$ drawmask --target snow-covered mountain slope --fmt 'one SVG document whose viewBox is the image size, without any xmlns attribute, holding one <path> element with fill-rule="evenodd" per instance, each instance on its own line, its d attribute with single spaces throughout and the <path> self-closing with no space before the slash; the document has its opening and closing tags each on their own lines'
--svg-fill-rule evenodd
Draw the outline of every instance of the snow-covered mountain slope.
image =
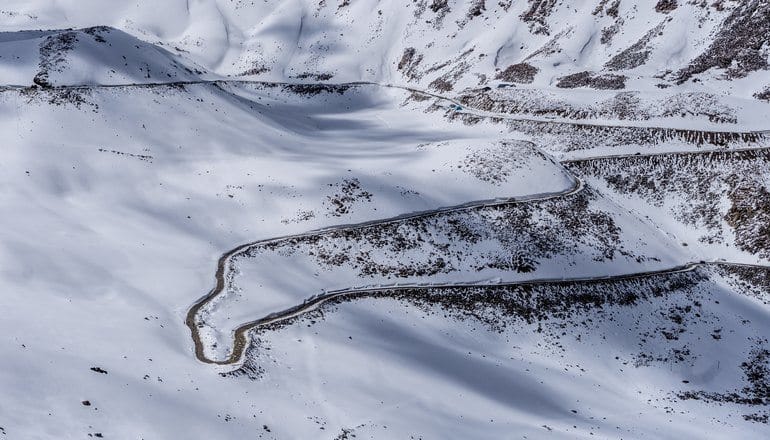
<svg viewBox="0 0 770 440">
<path fill-rule="evenodd" d="M 142 0 L 129 4 L 96 0 L 9 1 L 3 4 L 3 30 L 78 28 L 105 25 L 122 29 L 150 43 L 187 51 L 190 58 L 221 75 L 277 80 L 306 77 L 344 81 L 360 80 L 408 82 L 445 91 L 504 81 L 539 86 L 650 89 L 686 83 L 686 88 L 727 89 L 733 96 L 750 97 L 768 85 L 759 71 L 767 68 L 770 8 L 763 0 L 705 2 L 667 0 L 644 2 L 613 0 L 582 0 L 564 3 L 551 0 L 508 1 L 462 0 L 407 0 L 388 2 L 377 0 L 307 0 L 250 2 L 217 0 L 169 0 L 162 3 Z"/>
<path fill-rule="evenodd" d="M 696 154 L 688 153 L 675 153 L 636 157 L 598 159 L 572 162 L 569 166 L 593 185 L 621 200 L 624 206 L 634 207 L 638 214 L 651 217 L 666 230 L 674 232 L 679 240 L 701 247 L 699 253 L 712 259 L 728 259 L 735 262 L 763 260 L 770 261 L 770 232 L 766 229 L 770 222 L 764 218 L 768 211 L 764 206 L 770 202 L 769 188 L 770 160 L 767 149 L 723 151 Z"/>
<path fill-rule="evenodd" d="M 503 0 L 165 0 L 5 0 L 0 7 L 0 218 L 1 395 L 0 439 L 99 438 L 131 439 L 330 438 L 766 438 L 770 416 L 770 344 L 767 339 L 770 290 L 770 212 L 767 150 L 770 146 L 769 5 L 764 1 Z"/>
<path fill-rule="evenodd" d="M 1 306 L 5 313 L 1 349 L 7 359 L 0 377 L 5 400 L 16 408 L 0 422 L 10 438 L 78 438 L 99 432 L 107 437 L 216 438 L 254 434 L 267 420 L 257 417 L 252 424 L 229 424 L 224 414 L 258 414 L 250 397 L 254 391 L 235 382 L 223 389 L 216 372 L 196 361 L 183 315 L 194 300 L 209 287 L 217 255 L 228 248 L 257 237 L 267 238 L 340 223 L 465 202 L 462 198 L 486 199 L 496 194 L 473 194 L 470 186 L 465 193 L 445 194 L 438 180 L 433 189 L 424 184 L 417 195 L 405 179 L 388 180 L 377 157 L 416 163 L 425 153 L 417 147 L 451 141 L 461 146 L 462 139 L 475 139 L 498 131 L 469 129 L 442 120 L 440 115 L 413 113 L 399 106 L 404 93 L 368 88 L 297 95 L 292 87 L 189 85 L 185 86 L 120 87 L 67 90 L 7 90 L 2 93 L 2 131 L 8 140 L 2 161 L 0 198 L 5 226 L 0 233 Z M 353 203 L 349 212 L 337 215 L 328 199 L 339 191 L 337 185 L 352 177 L 366 183 L 374 201 L 391 199 L 391 203 Z M 475 191 L 497 189 L 480 180 Z M 232 398 L 238 395 L 250 402 L 241 407 Z M 451 180 L 452 172 L 446 169 L 442 179 Z M 198 421 L 178 426 L 189 416 Z"/>
<path fill-rule="evenodd" d="M 507 438 L 512 432 L 528 438 L 698 438 L 763 437 L 768 428 L 742 419 L 763 419 L 766 413 L 768 353 L 766 344 L 768 285 L 763 285 L 759 298 L 743 296 L 747 273 L 740 268 L 703 269 L 688 272 L 647 276 L 638 279 L 488 289 L 466 288 L 394 292 L 386 291 L 326 307 L 320 312 L 258 333 L 245 365 L 228 377 L 269 382 L 275 389 L 308 402 L 308 413 L 323 412 L 326 417 L 288 429 L 279 419 L 268 425 L 277 438 L 290 437 L 304 428 L 300 436 L 329 438 L 346 431 L 360 438 Z M 326 437 L 319 428 L 335 432 Z"/>
<path fill-rule="evenodd" d="M 0 35 L 0 51 L 6 61 L 0 74 L 0 80 L 5 85 L 28 85 L 31 77 L 34 84 L 46 87 L 64 85 L 79 85 L 98 84 L 103 85 L 157 82 L 190 81 L 199 79 L 195 71 L 185 65 L 185 61 L 179 56 L 116 29 L 105 27 L 91 27 L 75 30 L 9 32 Z"/>
<path fill-rule="evenodd" d="M 217 348 L 218 355 L 209 358 L 226 359 L 232 349 L 230 335 L 250 317 L 262 317 L 301 303 L 311 294 L 349 289 L 376 288 L 385 285 L 414 285 L 491 284 L 542 279 L 589 278 L 600 272 L 605 277 L 672 267 L 691 258 L 650 223 L 614 211 L 614 206 L 599 198 L 589 190 L 579 188 L 520 203 L 445 213 L 386 224 L 380 222 L 361 228 L 337 228 L 327 233 L 270 242 L 253 246 L 229 259 L 228 295 L 221 295 L 199 312 L 207 330 L 209 345 Z M 274 276 L 275 267 L 291 267 L 292 279 Z"/>
</svg>

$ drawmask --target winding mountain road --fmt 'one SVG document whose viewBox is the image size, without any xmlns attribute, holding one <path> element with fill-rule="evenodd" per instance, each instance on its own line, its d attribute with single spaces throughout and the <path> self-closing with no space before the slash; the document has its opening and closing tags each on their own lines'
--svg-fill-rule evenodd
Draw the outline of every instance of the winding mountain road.
<svg viewBox="0 0 770 440">
<path fill-rule="evenodd" d="M 216 283 L 210 292 L 195 302 L 188 310 L 185 321 L 191 332 L 196 358 L 203 363 L 221 365 L 233 365 L 239 363 L 248 344 L 250 330 L 278 323 L 317 309 L 327 302 L 342 297 L 352 298 L 378 291 L 393 291 L 426 288 L 446 288 L 524 285 L 585 282 L 603 280 L 625 280 L 688 271 L 704 265 L 734 265 L 726 262 L 706 262 L 690 263 L 658 271 L 612 276 L 564 279 L 544 279 L 505 283 L 484 284 L 474 283 L 394 285 L 337 290 L 314 296 L 295 306 L 242 324 L 233 331 L 233 347 L 227 359 L 218 360 L 207 357 L 199 331 L 199 313 L 204 306 L 218 297 L 226 289 L 225 274 L 229 261 L 234 257 L 254 247 L 289 239 L 308 237 L 335 230 L 354 230 L 376 225 L 387 225 L 421 217 L 512 204 L 533 202 L 569 196 L 583 190 L 584 186 L 581 180 L 573 176 L 573 186 L 562 191 L 517 197 L 475 201 L 460 205 L 401 215 L 391 218 L 346 225 L 337 225 L 300 234 L 272 238 L 243 244 L 222 254 L 218 261 L 215 277 Z M 590 121 L 579 121 L 563 118 L 537 117 L 505 113 L 494 113 L 470 107 L 453 98 L 410 86 L 363 81 L 337 84 L 329 83 L 291 83 L 219 79 L 191 81 L 117 84 L 103 85 L 94 84 L 60 85 L 40 90 L 64 90 L 169 87 L 193 85 L 254 84 L 273 86 L 315 86 L 330 87 L 375 86 L 402 90 L 440 100 L 458 107 L 458 112 L 478 117 L 522 122 L 545 123 L 604 128 L 640 128 L 654 130 L 693 131 L 677 128 Z M 699 130 L 703 135 L 727 135 L 736 139 L 763 140 L 770 137 L 770 130 L 750 131 L 717 131 Z M 564 164 L 572 162 L 636 156 L 627 154 L 597 156 L 563 161 Z M 0 86 L 0 92 L 30 90 L 30 86 L 16 85 Z M 653 153 L 644 155 L 689 154 L 703 154 L 710 150 Z M 769 147 L 745 148 L 745 150 L 765 150 Z M 546 155 L 550 160 L 555 161 L 551 156 Z M 712 151 L 726 151 L 721 149 Z"/>
<path fill-rule="evenodd" d="M 322 233 L 341 230 L 349 231 L 374 226 L 381 226 L 404 222 L 411 219 L 449 213 L 468 211 L 488 207 L 535 202 L 573 195 L 583 190 L 584 186 L 582 180 L 575 178 L 572 186 L 563 191 L 508 198 L 470 202 L 466 204 L 401 215 L 381 220 L 370 221 L 348 225 L 337 225 L 300 234 L 277 237 L 253 242 L 241 245 L 225 253 L 219 258 L 215 275 L 216 283 L 214 287 L 209 293 L 198 300 L 188 311 L 185 322 L 191 331 L 195 347 L 196 357 L 202 362 L 211 364 L 226 365 L 238 363 L 247 343 L 246 333 L 253 328 L 274 323 L 311 310 L 332 299 L 344 295 L 352 295 L 356 292 L 368 292 L 387 289 L 387 287 L 373 287 L 355 290 L 343 290 L 328 292 L 323 295 L 314 297 L 295 307 L 240 325 L 234 332 L 234 347 L 229 357 L 221 361 L 207 358 L 198 329 L 198 314 L 203 307 L 221 294 L 226 287 L 225 274 L 228 263 L 232 258 L 254 247 L 290 239 L 315 236 Z M 417 285 L 399 285 L 399 289 L 426 287 Z M 441 287 L 458 286 L 459 284 L 441 285 Z M 432 285 L 429 287 L 440 287 L 439 285 Z"/>
<path fill-rule="evenodd" d="M 690 263 L 662 270 L 633 273 L 620 275 L 571 278 L 549 278 L 487 284 L 477 283 L 425 284 L 413 284 L 385 285 L 361 288 L 353 288 L 330 291 L 310 298 L 299 305 L 241 324 L 233 332 L 233 348 L 226 359 L 218 360 L 207 357 L 197 328 L 196 319 L 198 311 L 208 302 L 221 293 L 224 286 L 223 276 L 226 260 L 233 254 L 227 253 L 220 258 L 217 273 L 217 286 L 205 297 L 200 300 L 189 310 L 185 323 L 190 328 L 195 347 L 196 358 L 203 363 L 218 365 L 235 365 L 239 364 L 250 341 L 249 332 L 254 329 L 271 325 L 289 320 L 318 309 L 326 303 L 342 297 L 350 300 L 376 292 L 391 291 L 402 291 L 420 289 L 444 289 L 468 287 L 499 287 L 533 285 L 551 285 L 605 281 L 624 281 L 692 271 L 699 267 L 712 266 L 743 266 L 765 268 L 765 266 L 723 262 L 704 262 Z"/>
<path fill-rule="evenodd" d="M 626 121 L 603 121 L 578 120 L 559 117 L 549 117 L 523 116 L 519 114 L 491 112 L 469 106 L 451 97 L 408 85 L 367 81 L 361 81 L 341 83 L 332 83 L 326 82 L 320 83 L 263 81 L 251 80 L 222 79 L 204 79 L 189 81 L 152 82 L 142 83 L 106 84 L 81 84 L 57 85 L 38 89 L 43 90 L 87 90 L 102 89 L 158 87 L 174 87 L 195 85 L 253 84 L 271 86 L 343 87 L 364 86 L 374 86 L 402 90 L 437 99 L 462 108 L 461 113 L 470 114 L 477 117 L 520 122 L 543 123 L 602 128 L 614 128 L 618 129 L 631 128 L 654 130 L 668 130 L 686 133 L 691 132 L 695 130 L 637 124 L 630 124 Z M 729 136 L 734 138 L 755 141 L 770 138 L 770 130 L 733 131 L 705 130 L 697 130 L 703 137 L 716 136 Z M 39 87 L 9 84 L 0 86 L 0 93 L 6 91 L 24 91 Z"/>
<path fill-rule="evenodd" d="M 752 266 L 743 264 L 722 262 L 693 262 L 662 270 L 620 275 L 564 279 L 540 279 L 515 282 L 484 284 L 477 283 L 421 284 L 364 287 L 330 291 L 311 297 L 300 304 L 239 325 L 234 331 L 232 349 L 226 359 L 212 359 L 207 356 L 199 330 L 199 313 L 203 307 L 218 297 L 226 288 L 225 273 L 232 258 L 254 247 L 290 239 L 309 237 L 334 230 L 353 230 L 378 225 L 385 225 L 402 222 L 416 218 L 504 205 L 528 203 L 569 196 L 583 190 L 585 184 L 573 175 L 573 186 L 562 191 L 525 196 L 475 201 L 460 205 L 406 214 L 384 219 L 346 225 L 337 225 L 300 234 L 277 237 L 243 244 L 222 254 L 218 261 L 215 277 L 216 283 L 210 292 L 195 302 L 187 312 L 185 322 L 191 332 L 196 357 L 200 362 L 217 365 L 234 365 L 239 364 L 249 343 L 249 334 L 251 330 L 288 320 L 317 309 L 330 301 L 343 297 L 351 298 L 382 291 L 397 291 L 432 288 L 491 287 L 543 284 L 556 284 L 614 280 L 618 281 L 691 271 L 701 266 L 716 265 Z M 637 128 L 688 132 L 692 130 L 672 128 L 587 121 L 578 121 L 562 118 L 535 117 L 504 113 L 495 113 L 469 107 L 453 98 L 409 86 L 371 82 L 357 82 L 337 84 L 321 83 L 289 83 L 214 79 L 190 81 L 102 85 L 83 84 L 54 86 L 44 90 L 107 89 L 137 87 L 166 87 L 191 85 L 256 84 L 275 86 L 310 86 L 341 87 L 366 85 L 398 89 L 433 98 L 458 106 L 460 112 L 478 117 L 523 122 L 546 123 L 605 128 Z M 700 130 L 704 135 L 726 135 L 738 139 L 758 141 L 770 137 L 770 130 L 752 131 L 716 131 Z M 636 154 L 589 157 L 565 161 L 563 163 L 610 158 L 632 157 Z M 29 86 L 13 85 L 0 86 L 0 92 L 28 90 Z M 651 153 L 655 155 L 676 154 L 704 154 L 709 150 Z M 765 150 L 769 147 L 758 147 L 745 150 Z M 555 162 L 549 155 L 545 156 Z"/>
<path fill-rule="evenodd" d="M 199 330 L 199 313 L 208 304 L 219 296 L 226 288 L 225 274 L 229 263 L 233 258 L 255 247 L 290 239 L 309 237 L 330 231 L 353 230 L 378 225 L 388 225 L 416 218 L 511 204 L 528 203 L 570 196 L 584 190 L 584 182 L 570 173 L 573 179 L 573 186 L 562 191 L 518 197 L 475 201 L 460 205 L 401 215 L 385 219 L 345 225 L 337 225 L 300 234 L 277 237 L 243 244 L 220 255 L 215 276 L 216 282 L 212 290 L 193 304 L 187 313 L 185 321 L 191 332 L 196 357 L 200 362 L 217 365 L 235 365 L 240 363 L 249 344 L 249 334 L 251 330 L 288 320 L 317 309 L 330 301 L 343 297 L 350 299 L 375 292 L 386 291 L 397 291 L 432 288 L 491 287 L 543 284 L 556 284 L 614 280 L 618 281 L 691 271 L 701 266 L 716 265 L 747 265 L 724 262 L 692 262 L 662 270 L 619 275 L 564 279 L 540 279 L 514 282 L 485 284 L 475 283 L 383 285 L 360 288 L 352 288 L 330 291 L 309 298 L 300 304 L 239 325 L 232 333 L 233 345 L 226 359 L 213 359 L 207 356 Z M 401 89 L 430 96 L 463 107 L 463 111 L 484 118 L 513 119 L 523 121 L 563 123 L 575 123 L 570 121 L 558 121 L 542 118 L 521 118 L 506 114 L 496 114 L 465 107 L 454 99 L 410 87 L 365 82 L 336 85 L 334 86 L 360 85 L 371 85 Z M 623 155 L 600 156 L 578 159 L 582 161 L 609 158 L 637 157 L 636 153 Z M 657 153 L 652 154 L 704 154 L 709 150 L 689 151 Z M 763 137 L 770 131 L 746 133 Z M 214 83 L 219 81 L 186 82 L 185 84 Z M 764 150 L 768 147 L 758 147 L 750 150 Z M 552 157 L 544 154 L 549 159 L 556 162 Z M 572 160 L 563 163 L 578 161 Z"/>
</svg>

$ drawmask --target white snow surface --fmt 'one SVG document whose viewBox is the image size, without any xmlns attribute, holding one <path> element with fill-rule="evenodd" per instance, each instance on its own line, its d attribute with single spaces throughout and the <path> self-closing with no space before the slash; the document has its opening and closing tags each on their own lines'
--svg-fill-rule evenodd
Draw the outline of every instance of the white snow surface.
<svg viewBox="0 0 770 440">
<path fill-rule="evenodd" d="M 383 298 L 344 303 L 317 322 L 301 321 L 259 336 L 259 378 L 219 376 L 234 369 L 198 362 L 184 317 L 192 304 L 212 289 L 218 257 L 244 243 L 494 199 L 554 196 L 579 184 L 547 151 L 562 154 L 539 137 L 487 120 L 474 125 L 445 117 L 452 112 L 475 113 L 445 100 L 419 101 L 408 90 L 368 84 L 310 92 L 268 83 L 365 82 L 400 85 L 453 97 L 465 89 L 500 85 L 495 75 L 511 64 L 527 62 L 539 69 L 529 87 L 586 106 L 616 92 L 557 89 L 558 78 L 581 71 L 606 72 L 605 63 L 658 26 L 646 64 L 625 71 L 628 90 L 668 98 L 656 85 L 700 54 L 735 2 L 723 11 L 684 1 L 670 14 L 655 12 L 653 2 L 619 2 L 620 29 L 610 44 L 600 44 L 602 30 L 618 20 L 595 10 L 602 0 L 561 2 L 547 19 L 547 34 L 519 18 L 537 1 L 449 1 L 448 11 L 431 9 L 433 1 L 187 0 L 4 0 L 0 6 L 0 219 L 0 355 L 0 439 L 126 439 L 341 438 L 348 429 L 360 438 L 762 438 L 768 425 L 744 420 L 741 414 L 764 409 L 673 398 L 684 380 L 718 393 L 744 385 L 739 365 L 768 330 L 768 308 L 760 299 L 736 294 L 720 274 L 703 287 L 727 336 L 717 345 L 710 336 L 712 320 L 695 326 L 680 345 L 697 353 L 691 362 L 634 367 L 638 336 L 628 323 L 654 328 L 666 310 L 652 303 L 622 310 L 615 320 L 593 319 L 591 328 L 567 332 L 560 352 L 544 342 L 535 322 L 501 331 Z M 555 255 L 529 274 L 464 266 L 455 273 L 398 280 L 407 284 L 602 277 L 671 268 L 702 259 L 718 260 L 722 247 L 681 247 L 682 238 L 697 235 L 661 218 L 644 219 L 642 202 L 628 201 L 631 210 L 599 195 L 593 204 L 616 220 L 624 248 L 649 259 L 626 256 L 597 263 L 590 245 L 570 255 Z M 236 294 L 206 310 L 205 341 L 218 343 L 213 358 L 228 353 L 232 329 L 243 323 L 297 304 L 325 290 L 394 284 L 392 280 L 359 277 L 346 269 L 321 271 L 301 255 L 275 255 L 239 262 Z M 738 117 L 734 123 L 687 116 L 635 121 L 593 119 L 590 123 L 736 131 L 768 130 L 769 104 L 751 97 L 770 83 L 766 70 L 728 82 L 720 69 L 711 69 L 676 90 L 712 94 Z M 648 152 L 648 147 L 631 144 L 614 149 L 603 144 L 567 157 Z M 484 180 L 485 172 L 500 173 L 500 168 L 474 165 L 474 156 L 502 158 L 507 177 L 501 181 Z M 423 58 L 411 77 L 398 64 L 409 47 Z M 340 212 L 332 200 L 353 183 L 357 197 Z M 658 146 L 660 151 L 696 149 L 673 141 Z M 743 263 L 766 263 L 744 253 L 733 253 Z M 436 90 L 436 80 L 450 78 L 451 90 Z M 484 242 L 475 249 L 480 255 L 498 247 Z M 486 6 L 480 16 L 468 13 L 480 3 Z"/>
</svg>

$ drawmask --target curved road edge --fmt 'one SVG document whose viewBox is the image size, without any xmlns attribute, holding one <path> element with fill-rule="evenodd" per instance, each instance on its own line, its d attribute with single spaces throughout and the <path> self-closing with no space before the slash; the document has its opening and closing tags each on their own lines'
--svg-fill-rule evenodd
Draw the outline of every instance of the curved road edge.
<svg viewBox="0 0 770 440">
<path fill-rule="evenodd" d="M 747 267 L 763 269 L 770 269 L 770 266 L 742 263 L 735 263 L 719 261 L 702 261 L 689 263 L 666 269 L 610 276 L 581 277 L 573 278 L 547 278 L 510 282 L 488 283 L 409 284 L 385 285 L 360 288 L 340 289 L 311 297 L 300 304 L 240 325 L 233 332 L 233 347 L 228 357 L 223 360 L 210 359 L 206 356 L 195 321 L 197 311 L 204 305 L 205 301 L 196 303 L 188 313 L 186 322 L 191 331 L 195 345 L 196 358 L 203 363 L 218 365 L 237 365 L 241 363 L 244 353 L 250 342 L 250 330 L 271 325 L 295 318 L 318 309 L 326 303 L 341 297 L 346 297 L 350 299 L 372 293 L 386 291 L 400 291 L 420 289 L 443 289 L 473 287 L 496 287 L 538 285 L 555 285 L 604 281 L 625 281 L 693 271 L 700 267 L 716 266 L 737 267 Z"/>
<path fill-rule="evenodd" d="M 191 332 L 195 347 L 195 355 L 201 362 L 220 365 L 228 365 L 236 363 L 239 359 L 244 347 L 238 348 L 239 342 L 246 344 L 237 335 L 249 329 L 242 330 L 248 323 L 238 327 L 235 332 L 235 340 L 234 348 L 229 358 L 224 361 L 216 361 L 207 357 L 199 334 L 197 317 L 202 308 L 219 296 L 225 289 L 225 273 L 229 261 L 234 257 L 254 247 L 290 239 L 309 237 L 337 230 L 353 230 L 365 228 L 371 226 L 381 226 L 404 222 L 411 219 L 426 217 L 449 213 L 468 211 L 486 207 L 492 207 L 513 204 L 520 204 L 571 196 L 582 191 L 585 187 L 584 182 L 570 173 L 566 173 L 574 180 L 572 186 L 561 191 L 500 199 L 479 201 L 453 206 L 395 216 L 387 219 L 369 221 L 350 225 L 338 225 L 314 230 L 303 233 L 270 238 L 240 245 L 221 255 L 217 263 L 217 269 L 215 274 L 216 284 L 210 292 L 196 301 L 187 312 L 185 322 Z"/>
</svg>

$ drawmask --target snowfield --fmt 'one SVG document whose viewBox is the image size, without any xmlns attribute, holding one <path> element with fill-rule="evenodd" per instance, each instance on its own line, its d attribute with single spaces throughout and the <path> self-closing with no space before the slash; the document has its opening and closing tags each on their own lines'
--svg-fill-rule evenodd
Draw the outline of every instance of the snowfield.
<svg viewBox="0 0 770 440">
<path fill-rule="evenodd" d="M 317 0 L 182 0 L 121 2 L 112 0 L 5 0 L 0 7 L 0 312 L 0 408 L 0 439 L 236 439 L 763 438 L 770 434 L 770 152 L 770 6 L 762 0 L 733 1 L 533 0 Z"/>
</svg>

